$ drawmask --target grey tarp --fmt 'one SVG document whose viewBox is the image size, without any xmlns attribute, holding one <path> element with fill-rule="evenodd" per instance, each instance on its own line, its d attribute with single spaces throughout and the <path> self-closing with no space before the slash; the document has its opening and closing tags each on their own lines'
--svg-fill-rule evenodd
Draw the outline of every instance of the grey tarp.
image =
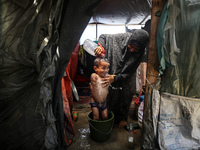
<svg viewBox="0 0 200 150">
<path fill-rule="evenodd" d="M 92 1 L 88 0 L 81 1 L 75 0 L 23 0 L 19 1 L 15 0 L 1 0 L 0 5 L 1 16 L 0 19 L 0 102 L 0 148 L 8 150 L 11 149 L 29 150 L 48 149 L 59 149 L 66 145 L 64 139 L 64 121 L 62 101 L 61 81 L 62 77 L 70 58 L 72 52 L 76 46 L 83 31 L 90 19 L 95 9 L 101 1 L 99 0 Z"/>
</svg>

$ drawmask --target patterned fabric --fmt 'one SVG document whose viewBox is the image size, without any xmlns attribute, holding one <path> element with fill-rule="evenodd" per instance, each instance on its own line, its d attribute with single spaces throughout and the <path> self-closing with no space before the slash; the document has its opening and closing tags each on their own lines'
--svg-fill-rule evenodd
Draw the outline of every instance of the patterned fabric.
<svg viewBox="0 0 200 150">
<path fill-rule="evenodd" d="M 64 131 L 65 139 L 67 146 L 70 145 L 75 136 L 75 132 L 74 127 L 72 120 L 70 108 L 69 101 L 67 97 L 66 91 L 65 82 L 64 78 L 62 78 L 62 86 L 63 102 L 64 118 Z"/>
<path fill-rule="evenodd" d="M 71 57 L 65 72 L 66 76 L 65 75 L 62 79 L 62 88 L 63 102 L 64 120 L 64 131 L 65 141 L 68 147 L 74 139 L 75 135 L 74 125 L 73 124 L 72 117 L 73 99 L 73 92 L 72 90 L 70 76 L 73 78 L 75 77 L 74 74 L 75 69 L 73 68 L 76 68 L 75 65 L 76 64 L 78 59 L 78 54 L 76 58 L 75 52 L 79 46 L 79 43 L 72 54 L 72 57 Z"/>
<path fill-rule="evenodd" d="M 107 99 L 108 105 L 108 109 L 114 112 L 115 118 L 116 123 L 122 120 L 127 121 L 129 108 L 136 88 L 135 79 L 135 72 L 141 61 L 144 56 L 145 46 L 147 45 L 149 36 L 147 32 L 146 31 L 142 29 L 134 30 L 134 32 L 132 33 L 108 34 L 104 34 L 99 37 L 99 43 L 104 47 L 105 51 L 105 56 L 108 60 L 110 64 L 109 73 L 110 74 L 115 75 L 115 81 L 111 84 L 112 88 L 109 88 L 109 93 Z M 129 52 L 128 48 L 128 44 L 130 44 L 131 43 L 138 43 L 140 50 L 139 52 Z"/>
</svg>

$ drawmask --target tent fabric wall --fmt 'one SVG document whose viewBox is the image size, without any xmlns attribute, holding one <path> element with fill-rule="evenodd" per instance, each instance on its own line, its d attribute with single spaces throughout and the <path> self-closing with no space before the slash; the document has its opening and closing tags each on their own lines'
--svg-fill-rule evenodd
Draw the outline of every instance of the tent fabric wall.
<svg viewBox="0 0 200 150">
<path fill-rule="evenodd" d="M 157 42 L 162 42 L 162 45 L 157 45 L 158 54 L 160 54 L 160 63 L 162 70 L 160 89 L 152 86 L 149 88 L 148 103 L 149 118 L 144 123 L 144 125 L 148 124 L 149 134 L 152 130 L 154 132 L 154 136 L 149 138 L 149 142 L 158 139 L 160 149 L 199 149 L 200 145 L 199 140 L 199 118 L 199 107 L 200 103 L 199 96 L 199 72 L 197 71 L 200 66 L 199 59 L 200 54 L 199 51 L 200 45 L 199 41 L 200 31 L 200 22 L 198 18 L 200 14 L 199 8 L 200 4 L 198 0 L 191 1 L 173 0 L 168 0 L 165 5 L 166 11 L 164 9 L 162 16 L 160 20 L 158 31 Z M 144 143 L 143 147 L 147 149 L 151 149 L 154 147 L 153 142 L 149 143 Z M 153 128 L 151 128 L 152 122 L 153 124 Z M 157 79 L 158 83 L 159 79 Z"/>
<path fill-rule="evenodd" d="M 200 73 L 196 70 L 199 70 L 200 66 L 200 51 L 199 53 L 200 45 L 199 41 L 200 37 L 200 21 L 199 19 L 200 11 L 199 7 L 200 5 L 197 0 L 189 2 L 190 1 L 184 1 L 178 0 L 174 1 L 172 0 L 168 0 L 166 14 L 169 10 L 169 14 L 163 29 L 163 37 L 159 37 L 163 39 L 163 45 L 158 49 L 161 53 L 163 59 L 159 62 L 162 66 L 164 60 L 166 67 L 162 76 L 162 86 L 161 91 L 183 96 L 200 98 L 200 91 L 198 90 L 200 87 Z M 161 25 L 164 22 L 160 22 Z"/>
<path fill-rule="evenodd" d="M 0 66 L 1 85 L 0 107 L 1 105 L 0 117 L 1 121 L 0 126 L 0 131 L 2 136 L 0 136 L 0 145 L 1 149 L 41 149 L 42 147 L 51 148 L 56 147 L 57 143 L 57 133 L 54 121 L 55 121 L 55 117 L 53 116 L 52 105 L 52 95 L 50 78 L 54 75 L 55 67 L 53 56 L 51 54 L 54 49 L 53 44 L 59 38 L 55 35 L 58 28 L 53 24 L 54 20 L 58 24 L 60 23 L 56 20 L 60 17 L 58 15 L 61 11 L 60 6 L 62 6 L 61 0 L 54 3 L 43 0 L 37 3 L 31 3 L 29 2 L 26 8 L 24 8 L 17 4 L 11 1 L 1 1 L 1 36 L 0 51 L 1 49 L 0 58 L 1 61 Z M 54 29 L 50 28 L 52 24 Z"/>
<path fill-rule="evenodd" d="M 1 36 L 0 45 L 0 116 L 0 131 L 2 136 L 0 136 L 0 146 L 2 150 L 18 149 L 22 150 L 51 149 L 60 149 L 66 146 L 64 130 L 64 122 L 63 99 L 61 84 L 61 80 L 70 58 L 71 53 L 75 48 L 83 31 L 90 19 L 101 0 L 92 1 L 88 0 L 81 1 L 75 0 L 51 0 L 29 1 L 25 0 L 17 1 L 12 1 L 2 0 L 0 4 L 1 12 L 0 25 L 1 23 L 0 32 Z"/>
<path fill-rule="evenodd" d="M 89 23 L 98 24 L 120 25 L 140 25 L 145 24 L 146 21 L 151 18 L 151 3 L 147 0 L 102 0 L 102 1 L 95 12 Z"/>
</svg>

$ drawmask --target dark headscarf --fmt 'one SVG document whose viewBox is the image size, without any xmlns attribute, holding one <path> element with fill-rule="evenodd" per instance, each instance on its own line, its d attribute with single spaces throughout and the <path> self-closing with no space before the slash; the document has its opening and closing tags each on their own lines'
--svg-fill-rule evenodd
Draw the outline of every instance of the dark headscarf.
<svg viewBox="0 0 200 150">
<path fill-rule="evenodd" d="M 99 37 L 99 43 L 104 47 L 105 51 L 105 56 L 108 60 L 110 63 L 110 69 L 109 73 L 112 74 L 118 75 L 119 74 L 133 74 L 136 70 L 142 59 L 144 55 L 145 47 L 147 44 L 149 39 L 149 35 L 145 30 L 141 29 L 135 29 L 133 33 L 129 33 L 111 34 L 104 34 Z M 139 47 L 140 51 L 138 52 L 129 52 L 128 48 L 128 44 L 134 44 Z"/>
<path fill-rule="evenodd" d="M 132 35 L 128 44 L 134 44 L 140 48 L 138 49 L 144 49 L 146 46 L 149 40 L 149 36 L 148 32 L 144 31 L 146 30 L 140 29 L 136 29 L 131 31 Z"/>
</svg>

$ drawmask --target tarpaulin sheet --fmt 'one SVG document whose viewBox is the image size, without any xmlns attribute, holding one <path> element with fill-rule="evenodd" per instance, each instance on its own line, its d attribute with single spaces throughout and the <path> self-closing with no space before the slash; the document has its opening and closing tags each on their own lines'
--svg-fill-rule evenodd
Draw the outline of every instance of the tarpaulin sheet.
<svg viewBox="0 0 200 150">
<path fill-rule="evenodd" d="M 69 61 L 72 52 L 76 46 L 84 29 L 96 8 L 101 0 L 96 0 L 92 1 L 88 0 L 81 1 L 81 5 L 78 5 L 80 1 L 76 0 L 70 0 L 66 1 L 58 0 L 11 0 L 1 0 L 0 5 L 1 16 L 0 17 L 0 73 L 0 149 L 4 150 L 17 149 L 24 150 L 53 149 L 64 147 L 66 144 L 64 130 L 65 125 L 63 105 L 63 98 L 61 84 L 62 77 Z"/>
<path fill-rule="evenodd" d="M 159 147 L 164 150 L 184 149 L 186 150 L 199 147 L 199 126 L 199 119 L 196 117 L 199 116 L 199 99 L 194 98 L 199 98 L 200 94 L 199 87 L 200 89 L 200 74 L 199 72 L 200 64 L 199 60 L 200 54 L 199 50 L 200 46 L 200 19 L 199 21 L 200 9 L 199 0 L 167 0 L 162 14 L 160 20 L 157 33 L 157 47 L 160 64 L 159 70 L 161 75 L 161 82 L 159 91 L 155 87 L 151 87 L 148 94 L 147 104 L 145 112 L 144 112 L 147 117 L 144 123 L 147 134 L 144 135 L 144 139 L 143 149 L 155 149 L 155 145 L 159 137 Z M 160 102 L 160 92 L 172 93 L 165 96 Z"/>
<path fill-rule="evenodd" d="M 34 2 L 28 1 L 25 3 L 21 1 L 19 3 L 3 0 L 0 5 L 1 15 L 0 22 L 1 26 L 0 31 L 1 36 L 0 45 L 0 96 L 1 94 L 0 103 L 0 134 L 1 132 L 0 141 L 0 145 L 1 149 L 28 149 L 55 148 L 57 145 L 57 133 L 55 123 L 54 124 L 55 118 L 52 109 L 52 97 L 51 80 L 48 80 L 55 74 L 55 67 L 54 60 L 56 56 L 52 56 L 52 43 L 55 43 L 59 36 L 51 37 L 56 34 L 57 28 L 55 24 L 53 24 L 54 20 L 58 25 L 61 11 L 60 7 L 62 6 L 61 1 L 47 1 L 43 0 Z"/>
<path fill-rule="evenodd" d="M 200 118 L 199 120 L 200 112 L 200 99 L 191 98 L 180 96 L 175 95 L 167 93 L 161 93 L 161 95 L 160 96 L 158 91 L 154 90 L 152 107 L 153 112 L 154 132 L 156 137 L 158 137 L 159 145 L 161 149 L 162 150 L 191 150 L 189 149 L 198 150 L 200 147 Z"/>
<path fill-rule="evenodd" d="M 142 134 L 142 149 L 148 150 L 153 149 L 151 150 L 157 149 L 159 148 L 157 138 L 157 127 L 154 125 L 157 124 L 157 115 L 154 115 L 159 113 L 159 99 L 155 99 L 155 95 L 159 95 L 160 83 L 161 78 L 159 77 L 157 77 L 157 81 L 153 84 L 151 84 L 146 78 L 146 80 L 150 85 L 148 89 L 148 94 L 145 94 L 144 108 L 143 113 L 143 133 L 145 134 Z M 158 92 L 153 92 L 156 90 Z M 156 120 L 155 118 L 156 116 Z"/>
<path fill-rule="evenodd" d="M 161 91 L 183 96 L 190 97 L 199 98 L 200 96 L 200 79 L 200 72 L 198 71 L 200 67 L 200 50 L 199 52 L 200 46 L 200 41 L 199 43 L 200 35 L 200 18 L 199 20 L 200 12 L 200 8 L 199 10 L 200 5 L 199 0 L 168 0 L 165 7 L 167 10 L 163 12 L 162 16 L 161 21 L 158 28 L 159 38 L 157 39 L 158 45 L 158 53 L 160 60 L 162 74 L 162 84 Z"/>
<path fill-rule="evenodd" d="M 149 0 L 102 0 L 101 4 L 98 7 L 94 14 L 89 23 L 103 24 L 116 25 L 123 25 L 127 24 L 128 25 L 132 25 L 145 24 L 146 21 L 151 18 L 151 1 Z"/>
</svg>

